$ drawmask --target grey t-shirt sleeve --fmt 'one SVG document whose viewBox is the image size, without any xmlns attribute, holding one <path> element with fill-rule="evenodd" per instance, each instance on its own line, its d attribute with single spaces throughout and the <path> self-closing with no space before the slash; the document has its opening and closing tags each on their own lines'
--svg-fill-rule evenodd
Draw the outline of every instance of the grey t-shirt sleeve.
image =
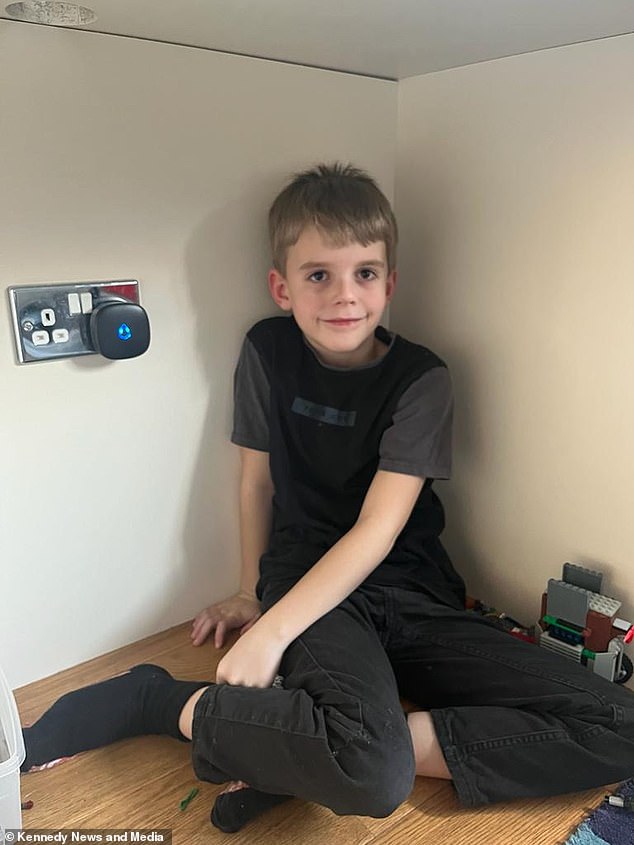
<svg viewBox="0 0 634 845">
<path fill-rule="evenodd" d="M 404 391 L 394 413 L 391 426 L 385 430 L 380 442 L 379 453 L 379 469 L 427 478 L 448 479 L 451 473 L 451 437 L 453 413 L 453 398 L 450 374 L 446 367 L 439 366 L 427 371 Z"/>
<path fill-rule="evenodd" d="M 270 385 L 259 354 L 247 336 L 244 341 L 234 375 L 234 419 L 231 440 L 235 444 L 265 452 L 269 452 Z"/>
</svg>

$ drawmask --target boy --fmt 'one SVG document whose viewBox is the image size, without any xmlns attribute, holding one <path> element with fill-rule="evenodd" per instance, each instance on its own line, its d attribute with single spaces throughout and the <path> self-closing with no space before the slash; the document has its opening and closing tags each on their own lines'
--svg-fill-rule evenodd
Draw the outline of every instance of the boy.
<svg viewBox="0 0 634 845">
<path fill-rule="evenodd" d="M 229 629 L 241 628 L 241 637 L 219 663 L 215 684 L 174 681 L 163 669 L 147 666 L 62 698 L 26 735 L 26 768 L 125 736 L 155 732 L 193 739 L 193 764 L 198 777 L 216 783 L 238 779 L 217 801 L 212 819 L 223 830 L 236 830 L 251 817 L 288 794 L 326 805 L 337 813 L 387 816 L 408 796 L 415 774 L 452 779 L 461 804 L 469 805 L 583 789 L 623 779 L 634 771 L 634 695 L 557 656 L 512 638 L 487 620 L 464 612 L 464 586 L 439 541 L 445 517 L 431 484 L 450 473 L 451 386 L 446 365 L 432 352 L 380 327 L 381 314 L 395 291 L 396 224 L 388 202 L 368 175 L 350 166 L 322 166 L 298 175 L 275 200 L 269 215 L 274 266 L 268 280 L 272 298 L 289 316 L 260 321 L 247 333 L 236 372 L 234 441 L 241 449 L 240 509 L 242 568 L 240 593 L 201 612 L 194 621 L 192 639 L 197 646 L 214 630 L 218 647 Z M 406 696 L 421 709 L 405 717 L 398 696 Z"/>
</svg>

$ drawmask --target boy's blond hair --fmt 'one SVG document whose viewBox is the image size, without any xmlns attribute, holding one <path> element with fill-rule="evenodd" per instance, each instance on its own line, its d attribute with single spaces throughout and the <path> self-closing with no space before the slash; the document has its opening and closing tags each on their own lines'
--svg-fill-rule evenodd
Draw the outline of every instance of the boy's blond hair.
<svg viewBox="0 0 634 845">
<path fill-rule="evenodd" d="M 388 272 L 393 270 L 396 262 L 397 224 L 389 202 L 373 179 L 365 172 L 349 164 L 335 163 L 330 165 L 320 164 L 313 168 L 297 174 L 275 199 L 269 211 L 269 228 L 273 265 L 277 271 L 285 275 L 287 250 L 296 243 L 305 227 L 314 226 L 335 246 L 342 246 L 355 242 L 365 246 L 378 241 L 385 242 Z"/>
</svg>

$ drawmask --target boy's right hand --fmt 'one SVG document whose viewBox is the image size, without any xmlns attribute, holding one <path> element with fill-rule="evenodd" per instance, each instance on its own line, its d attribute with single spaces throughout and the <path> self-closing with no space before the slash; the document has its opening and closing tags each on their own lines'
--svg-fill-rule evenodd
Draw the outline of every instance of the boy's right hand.
<svg viewBox="0 0 634 845">
<path fill-rule="evenodd" d="M 216 648 L 220 648 L 224 645 L 225 636 L 229 631 L 239 628 L 241 635 L 251 628 L 261 616 L 260 603 L 256 597 L 251 594 L 241 591 L 233 596 L 210 606 L 199 613 L 194 619 L 191 637 L 193 646 L 202 645 L 212 631 L 215 631 L 214 638 L 214 644 Z"/>
</svg>

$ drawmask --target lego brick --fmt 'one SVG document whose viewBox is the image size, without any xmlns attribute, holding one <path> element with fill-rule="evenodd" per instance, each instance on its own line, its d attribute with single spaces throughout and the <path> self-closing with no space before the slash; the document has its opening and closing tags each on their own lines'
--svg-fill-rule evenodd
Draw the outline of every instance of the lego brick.
<svg viewBox="0 0 634 845">
<path fill-rule="evenodd" d="M 618 656 L 616 652 L 605 652 L 596 654 L 592 667 L 595 674 L 605 678 L 610 681 L 614 681 L 617 657 Z"/>
<path fill-rule="evenodd" d="M 551 651 L 559 654 L 567 658 L 572 659 L 581 664 L 583 650 L 582 645 L 573 645 L 559 641 L 550 636 L 546 630 L 539 636 L 539 645 Z"/>
<path fill-rule="evenodd" d="M 587 618 L 587 626 L 590 630 L 586 642 L 586 647 L 591 650 L 597 652 L 602 652 L 607 650 L 608 644 L 613 637 L 612 618 L 591 609 L 588 613 Z"/>
<path fill-rule="evenodd" d="M 583 635 L 580 633 L 571 631 L 556 625 L 551 624 L 548 629 L 549 634 L 553 638 L 563 642 L 575 645 L 584 645 Z"/>
<path fill-rule="evenodd" d="M 589 595 L 589 609 L 609 617 L 613 616 L 617 613 L 623 603 L 612 598 L 594 593 Z"/>
<path fill-rule="evenodd" d="M 565 563 L 563 567 L 563 573 L 562 577 L 563 581 L 596 593 L 601 593 L 602 573 L 571 563 Z"/>
<path fill-rule="evenodd" d="M 585 589 L 554 579 L 549 579 L 547 593 L 547 614 L 583 628 L 586 624 L 586 618 L 590 601 L 590 593 Z"/>
</svg>

